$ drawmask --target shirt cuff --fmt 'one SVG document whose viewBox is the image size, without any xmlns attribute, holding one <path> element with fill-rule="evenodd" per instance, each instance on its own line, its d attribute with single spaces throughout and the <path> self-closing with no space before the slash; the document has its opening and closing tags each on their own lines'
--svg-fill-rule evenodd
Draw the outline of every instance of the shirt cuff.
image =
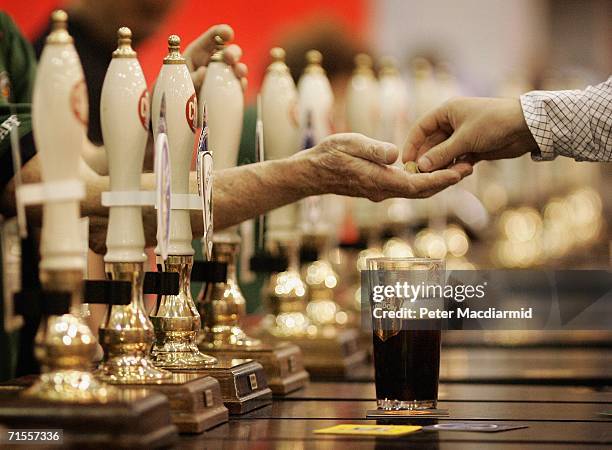
<svg viewBox="0 0 612 450">
<path fill-rule="evenodd" d="M 520 96 L 520 101 L 526 123 L 539 148 L 539 152 L 531 152 L 532 159 L 536 161 L 547 161 L 555 159 L 556 155 L 553 145 L 553 133 L 550 127 L 548 116 L 545 110 L 544 104 L 537 91 L 533 91 Z"/>
</svg>

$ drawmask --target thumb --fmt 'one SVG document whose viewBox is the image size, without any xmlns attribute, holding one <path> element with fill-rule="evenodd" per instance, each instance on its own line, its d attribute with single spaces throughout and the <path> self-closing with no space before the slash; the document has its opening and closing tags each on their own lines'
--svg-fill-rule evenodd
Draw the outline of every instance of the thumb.
<svg viewBox="0 0 612 450">
<path fill-rule="evenodd" d="M 417 162 L 419 169 L 425 172 L 429 172 L 441 168 L 446 167 L 452 163 L 454 159 L 465 152 L 458 140 L 455 134 L 454 135 L 433 147 L 420 156 Z"/>
</svg>

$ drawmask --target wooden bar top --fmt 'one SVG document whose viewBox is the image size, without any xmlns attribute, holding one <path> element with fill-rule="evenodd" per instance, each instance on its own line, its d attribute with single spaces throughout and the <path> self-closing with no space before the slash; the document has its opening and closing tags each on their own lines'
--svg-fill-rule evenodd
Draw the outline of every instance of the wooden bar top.
<svg viewBox="0 0 612 450">
<path fill-rule="evenodd" d="M 449 409 L 450 417 L 443 419 L 414 419 L 397 423 L 419 425 L 465 421 L 480 421 L 526 425 L 528 428 L 491 433 L 444 431 L 421 431 L 401 437 L 393 438 L 317 435 L 314 430 L 340 424 L 377 424 L 374 420 L 365 420 L 366 410 L 375 408 L 373 383 L 313 382 L 306 389 L 274 401 L 272 405 L 232 419 L 228 422 L 200 435 L 182 435 L 178 448 L 184 449 L 217 448 L 244 449 L 252 448 L 323 449 L 347 448 L 360 449 L 412 448 L 421 449 L 530 449 L 535 447 L 546 449 L 585 449 L 609 448 L 612 444 L 612 420 L 603 413 L 612 411 L 612 390 L 577 386 L 554 386 L 441 384 L 439 408 Z"/>
</svg>

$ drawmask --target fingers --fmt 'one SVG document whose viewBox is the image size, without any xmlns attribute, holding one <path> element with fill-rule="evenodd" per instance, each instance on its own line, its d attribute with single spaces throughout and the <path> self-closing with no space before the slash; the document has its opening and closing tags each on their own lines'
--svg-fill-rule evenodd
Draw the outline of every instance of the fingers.
<svg viewBox="0 0 612 450">
<path fill-rule="evenodd" d="M 223 57 L 225 62 L 229 65 L 236 65 L 242 56 L 242 49 L 236 44 L 231 45 L 227 46 L 223 52 Z"/>
<path fill-rule="evenodd" d="M 455 134 L 449 138 L 425 152 L 418 158 L 417 162 L 420 170 L 425 172 L 429 172 L 441 168 L 445 167 L 452 163 L 455 158 L 465 153 Z"/>
<path fill-rule="evenodd" d="M 234 67 L 234 71 L 236 76 L 240 79 L 245 78 L 248 74 L 248 68 L 245 63 L 239 62 Z"/>
<path fill-rule="evenodd" d="M 325 145 L 331 145 L 352 156 L 364 159 L 383 165 L 393 164 L 397 159 L 399 155 L 399 149 L 393 144 L 384 142 L 373 139 L 357 133 L 344 133 L 332 136 L 321 143 Z"/>
<path fill-rule="evenodd" d="M 466 161 L 462 161 L 452 165 L 447 169 L 453 170 L 459 173 L 461 176 L 463 178 L 472 174 L 473 172 L 473 164 L 470 162 Z"/>
<path fill-rule="evenodd" d="M 411 161 L 415 161 L 421 149 L 426 143 L 431 136 L 449 136 L 452 132 L 452 128 L 449 117 L 449 112 L 447 103 L 425 114 L 414 126 L 409 129 L 403 148 L 402 157 L 403 162 Z"/>
<path fill-rule="evenodd" d="M 411 180 L 415 193 L 424 193 L 431 190 L 438 191 L 455 184 L 459 182 L 462 178 L 461 174 L 457 170 L 445 169 L 431 173 L 411 174 Z"/>
<path fill-rule="evenodd" d="M 190 71 L 193 71 L 202 66 L 206 66 L 215 50 L 215 43 L 214 38 L 218 35 L 222 37 L 225 42 L 231 41 L 234 37 L 233 29 L 227 24 L 214 25 L 193 41 L 185 48 L 184 53 Z M 233 50 L 230 57 L 236 57 L 235 50 Z M 241 55 L 238 55 L 238 58 L 233 63 L 237 62 Z"/>
<path fill-rule="evenodd" d="M 239 62 L 234 67 L 234 72 L 236 76 L 240 81 L 243 93 L 244 92 L 246 92 L 248 85 L 248 81 L 246 77 L 247 77 L 248 71 L 246 64 Z"/>
<path fill-rule="evenodd" d="M 243 63 L 239 61 L 242 56 L 242 51 L 240 47 L 234 44 L 227 47 L 226 48 L 223 53 L 224 57 L 224 60 L 228 65 L 233 66 L 235 75 L 239 79 L 244 79 L 248 74 L 248 67 Z"/>
<path fill-rule="evenodd" d="M 205 66 L 207 66 L 211 57 L 215 50 L 215 36 L 219 35 L 227 42 L 232 40 L 234 36 L 233 29 L 228 25 L 223 24 L 213 26 L 200 36 L 189 44 L 184 52 L 187 64 L 192 74 L 192 79 L 197 93 L 203 82 L 205 75 Z M 242 90 L 246 91 L 248 83 L 246 79 L 248 72 L 247 65 L 239 61 L 242 56 L 242 49 L 237 45 L 233 44 L 227 46 L 223 52 L 224 62 L 233 67 L 234 72 L 236 76 L 240 81 Z"/>
<path fill-rule="evenodd" d="M 465 176 L 471 172 L 471 169 L 464 167 L 440 170 L 432 173 L 409 174 L 395 167 L 380 167 L 373 174 L 378 191 L 377 195 L 373 196 L 372 200 L 380 200 L 391 197 L 414 198 L 421 198 L 428 197 L 448 187 L 457 183 Z"/>
<path fill-rule="evenodd" d="M 427 152 L 432 148 L 436 146 L 445 141 L 449 137 L 447 133 L 443 131 L 439 130 L 433 133 L 426 138 L 424 142 L 420 147 L 413 160 L 416 160 L 421 156 Z M 419 168 L 420 170 L 423 168 Z"/>
<path fill-rule="evenodd" d="M 206 33 L 210 33 L 211 36 L 209 40 L 210 44 L 206 44 L 211 51 L 215 49 L 214 36 L 218 35 L 226 42 L 232 41 L 234 38 L 234 33 L 233 29 L 230 25 L 226 24 L 220 24 L 212 26 L 208 29 Z"/>
</svg>

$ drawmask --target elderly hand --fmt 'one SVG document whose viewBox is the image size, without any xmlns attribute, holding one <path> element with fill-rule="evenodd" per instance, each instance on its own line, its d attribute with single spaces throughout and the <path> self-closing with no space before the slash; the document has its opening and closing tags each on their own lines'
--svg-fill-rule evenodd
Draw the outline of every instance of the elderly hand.
<svg viewBox="0 0 612 450">
<path fill-rule="evenodd" d="M 214 37 L 217 35 L 221 36 L 225 42 L 231 41 L 234 36 L 233 30 L 229 25 L 221 24 L 212 27 L 189 44 L 185 49 L 183 53 L 190 71 L 195 88 L 198 93 L 205 77 L 206 67 L 215 51 L 215 44 Z M 247 66 L 243 63 L 239 61 L 242 55 L 242 49 L 238 46 L 233 44 L 227 46 L 224 51 L 224 60 L 228 65 L 232 66 L 237 77 L 240 79 L 243 90 L 246 90 L 247 85 L 247 81 L 246 77 L 248 72 Z"/>
<path fill-rule="evenodd" d="M 420 170 L 429 172 L 447 166 L 459 158 L 474 162 L 481 160 L 487 160 L 518 157 L 527 152 L 539 149 L 525 122 L 519 99 L 469 98 L 455 98 L 426 114 L 410 129 L 403 150 L 403 161 L 417 161 Z"/>
<path fill-rule="evenodd" d="M 328 193 L 357 197 L 365 197 L 373 201 L 379 201 L 393 197 L 416 198 L 428 197 L 459 181 L 472 172 L 471 164 L 464 162 L 455 164 L 448 168 L 430 173 L 408 173 L 401 167 L 393 165 L 398 157 L 399 151 L 395 145 L 378 141 L 357 133 L 348 133 L 329 136 L 311 149 L 297 153 L 293 158 L 302 158 L 311 165 L 311 182 L 313 191 L 321 194 Z"/>
</svg>

